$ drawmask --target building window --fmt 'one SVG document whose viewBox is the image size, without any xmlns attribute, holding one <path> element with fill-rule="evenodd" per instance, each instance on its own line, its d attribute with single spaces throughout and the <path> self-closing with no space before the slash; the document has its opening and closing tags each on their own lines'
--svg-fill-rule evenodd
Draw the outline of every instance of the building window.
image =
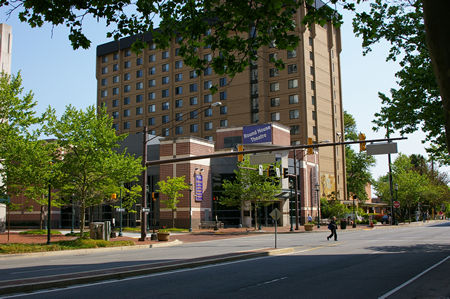
<svg viewBox="0 0 450 299">
<path fill-rule="evenodd" d="M 113 113 L 112 111 L 112 115 L 113 119 L 117 119 L 119 116 L 119 112 L 118 111 L 114 111 Z"/>
<path fill-rule="evenodd" d="M 130 110 L 129 109 L 125 109 L 124 111 L 123 109 L 123 116 L 126 117 L 130 116 Z"/>
<path fill-rule="evenodd" d="M 270 90 L 271 92 L 278 91 L 279 89 L 279 83 L 277 82 L 273 82 L 275 83 L 270 83 Z"/>
<path fill-rule="evenodd" d="M 298 95 L 289 95 L 289 104 L 297 104 L 299 103 L 299 99 Z"/>
<path fill-rule="evenodd" d="M 124 54 L 125 57 L 131 56 L 131 50 L 126 50 Z"/>
<path fill-rule="evenodd" d="M 136 85 L 136 90 L 142 90 L 143 88 L 143 82 L 137 82 Z"/>
<path fill-rule="evenodd" d="M 169 70 L 169 64 L 163 64 L 162 67 L 162 72 L 168 72 Z"/>
<path fill-rule="evenodd" d="M 227 114 L 228 111 L 227 106 L 220 106 L 220 114 L 223 115 Z"/>
<path fill-rule="evenodd" d="M 315 74 L 315 71 L 313 66 L 310 66 L 310 74 L 313 75 Z"/>
<path fill-rule="evenodd" d="M 204 115 L 205 117 L 209 117 L 212 116 L 212 108 L 209 108 L 204 111 Z"/>
<path fill-rule="evenodd" d="M 162 136 L 167 137 L 165 136 L 169 136 L 170 130 L 169 132 L 169 128 L 163 128 L 162 131 Z"/>
<path fill-rule="evenodd" d="M 271 107 L 276 107 L 280 105 L 280 98 L 271 98 Z"/>
<path fill-rule="evenodd" d="M 169 89 L 166 89 L 162 90 L 162 98 L 166 98 L 169 97 Z"/>
<path fill-rule="evenodd" d="M 296 140 L 297 141 L 291 141 L 291 145 L 300 145 L 301 144 L 300 141 Z"/>
<path fill-rule="evenodd" d="M 313 38 L 311 37 L 309 37 L 309 46 L 313 46 Z"/>
<path fill-rule="evenodd" d="M 176 48 L 175 51 L 175 56 L 179 56 L 180 54 L 180 48 Z"/>
<path fill-rule="evenodd" d="M 212 74 L 212 68 L 210 67 L 206 67 L 208 68 L 205 68 L 204 72 L 204 76 L 207 76 Z"/>
<path fill-rule="evenodd" d="M 156 55 L 155 54 L 151 54 L 150 56 L 149 54 L 149 62 L 155 62 L 156 60 Z"/>
<path fill-rule="evenodd" d="M 139 103 L 143 101 L 143 95 L 141 94 L 137 95 L 136 96 L 136 103 Z"/>
<path fill-rule="evenodd" d="M 311 89 L 314 90 L 315 90 L 315 82 L 313 81 L 311 81 Z"/>
<path fill-rule="evenodd" d="M 141 119 L 137 120 L 136 121 L 136 127 L 142 127 L 143 125 L 143 120 Z"/>
<path fill-rule="evenodd" d="M 124 92 L 128 92 L 132 90 L 131 89 L 130 85 L 124 85 Z"/>
<path fill-rule="evenodd" d="M 190 71 L 190 79 L 197 78 L 198 76 L 197 72 L 195 71 Z"/>
<path fill-rule="evenodd" d="M 280 113 L 278 112 L 274 112 L 276 113 L 271 113 L 271 121 L 279 121 L 280 119 Z"/>
<path fill-rule="evenodd" d="M 181 126 L 177 126 L 175 129 L 175 134 L 179 135 L 183 134 L 183 127 Z"/>
<path fill-rule="evenodd" d="M 108 79 L 105 78 L 101 79 L 101 84 L 102 86 L 106 86 L 107 84 L 107 80 Z"/>
<path fill-rule="evenodd" d="M 312 105 L 316 106 L 314 105 L 316 105 L 316 100 L 315 96 L 312 96 L 311 99 Z"/>
<path fill-rule="evenodd" d="M 294 126 L 290 126 L 290 135 L 295 135 L 299 134 L 299 125 L 292 125 Z"/>
<path fill-rule="evenodd" d="M 251 116 L 251 123 L 258 123 L 259 121 L 259 114 L 257 113 L 252 113 Z"/>
<path fill-rule="evenodd" d="M 137 58 L 136 63 L 136 65 L 142 65 L 143 63 L 143 62 L 142 58 L 138 57 L 140 58 Z"/>
<path fill-rule="evenodd" d="M 175 62 L 175 69 L 179 69 L 183 67 L 183 61 L 181 60 L 179 60 Z"/>
<path fill-rule="evenodd" d="M 291 79 L 293 80 L 288 80 L 288 88 L 290 89 L 299 87 L 298 86 L 298 80 L 296 79 Z"/>
<path fill-rule="evenodd" d="M 156 93 L 155 92 L 151 92 L 149 93 L 148 94 L 148 100 L 152 100 L 156 99 Z"/>
<path fill-rule="evenodd" d="M 179 87 L 175 87 L 175 94 L 177 95 L 181 95 L 183 93 L 183 89 L 182 86 L 177 86 Z"/>
<path fill-rule="evenodd" d="M 151 43 L 149 46 L 150 51 L 151 50 L 155 50 L 156 48 L 156 44 L 155 43 Z"/>
<path fill-rule="evenodd" d="M 124 100 L 124 105 L 126 105 L 130 104 L 130 98 L 129 97 L 125 97 Z"/>
<path fill-rule="evenodd" d="M 183 119 L 183 113 L 176 113 L 175 116 L 175 120 L 178 121 L 182 121 Z"/>
<path fill-rule="evenodd" d="M 149 75 L 153 75 L 156 74 L 156 67 L 154 66 L 152 67 L 150 67 L 149 70 Z"/>
<path fill-rule="evenodd" d="M 251 86 L 251 95 L 254 96 L 258 96 L 258 84 L 256 83 L 252 83 Z"/>
<path fill-rule="evenodd" d="M 212 101 L 212 96 L 211 94 L 207 94 L 205 95 L 204 96 L 204 103 L 211 103 Z"/>
<path fill-rule="evenodd" d="M 114 52 L 116 53 L 113 53 L 113 60 L 117 60 L 119 56 L 118 52 Z"/>
<path fill-rule="evenodd" d="M 130 73 L 125 73 L 124 76 L 124 81 L 126 81 L 130 80 L 131 76 Z"/>
<path fill-rule="evenodd" d="M 156 80 L 154 79 L 152 79 L 148 81 L 148 86 L 151 87 L 155 87 L 156 85 Z"/>
<path fill-rule="evenodd" d="M 204 130 L 207 131 L 212 130 L 213 126 L 212 122 L 205 122 L 204 125 Z"/>
<path fill-rule="evenodd" d="M 151 113 L 156 111 L 156 105 L 154 104 L 150 105 L 148 107 L 148 112 Z"/>
<path fill-rule="evenodd" d="M 289 118 L 292 119 L 298 119 L 299 117 L 299 110 L 297 109 L 293 109 L 295 110 L 290 110 L 289 113 Z"/>
<path fill-rule="evenodd" d="M 194 84 L 190 84 L 189 88 L 190 92 L 194 92 L 198 91 L 198 84 L 196 83 L 192 83 Z"/>
<path fill-rule="evenodd" d="M 196 110 L 192 111 L 190 113 L 190 119 L 194 119 L 198 118 L 198 111 Z"/>
<path fill-rule="evenodd" d="M 277 59 L 277 53 L 272 53 L 270 54 L 269 55 L 269 61 L 272 62 L 276 61 Z"/>
<path fill-rule="evenodd" d="M 167 115 L 163 115 L 162 118 L 162 123 L 164 124 L 169 122 L 169 116 Z"/>
<path fill-rule="evenodd" d="M 155 125 L 155 118 L 153 117 L 149 118 L 148 119 L 148 125 L 153 126 L 151 125 Z"/>
<path fill-rule="evenodd" d="M 108 67 L 102 67 L 102 72 L 101 70 L 102 74 L 107 74 L 108 72 Z"/>
<path fill-rule="evenodd" d="M 156 130 L 150 130 L 148 131 L 150 135 L 156 135 Z"/>
<path fill-rule="evenodd" d="M 227 92 L 225 91 L 221 91 L 219 95 L 220 95 L 220 100 L 226 100 L 227 98 Z"/>
<path fill-rule="evenodd" d="M 115 122 L 112 126 L 113 129 L 117 131 L 118 131 L 119 127 L 120 126 L 116 123 Z"/>
<path fill-rule="evenodd" d="M 169 52 L 167 51 L 163 51 L 162 54 L 162 59 L 167 59 L 169 56 Z"/>
<path fill-rule="evenodd" d="M 227 85 L 227 80 L 224 76 L 224 78 L 220 78 L 219 81 L 219 86 L 222 87 L 223 87 Z"/>
<path fill-rule="evenodd" d="M 288 74 L 296 73 L 297 71 L 297 64 L 292 64 L 288 65 Z"/>
<path fill-rule="evenodd" d="M 220 127 L 228 127 L 228 120 L 224 119 L 226 120 L 220 120 Z"/>
<path fill-rule="evenodd" d="M 130 127 L 130 122 L 126 121 L 128 122 L 124 122 L 123 124 L 123 128 L 125 129 L 129 129 Z"/>
<path fill-rule="evenodd" d="M 179 108 L 183 106 L 183 100 L 181 99 L 177 99 L 175 102 L 175 107 L 178 108 Z"/>
<path fill-rule="evenodd" d="M 313 126 L 313 135 L 317 136 L 317 127 L 315 126 Z"/>
<path fill-rule="evenodd" d="M 129 61 L 125 61 L 124 64 L 125 69 L 126 68 L 130 68 L 131 66 L 131 62 Z"/>
<path fill-rule="evenodd" d="M 191 97 L 190 100 L 190 105 L 197 105 L 198 103 L 198 98 L 196 97 Z"/>
<path fill-rule="evenodd" d="M 183 80 L 183 74 L 181 73 L 179 73 L 175 75 L 175 82 L 179 82 Z"/>
<path fill-rule="evenodd" d="M 204 56 L 204 60 L 209 62 L 210 61 L 212 60 L 212 55 L 210 54 L 205 54 Z"/>
<path fill-rule="evenodd" d="M 287 52 L 287 56 L 288 60 L 290 58 L 294 58 L 298 55 L 297 54 L 296 50 L 288 50 Z"/>
<path fill-rule="evenodd" d="M 117 87 L 113 88 L 112 91 L 113 95 L 118 95 L 119 93 L 119 88 Z"/>
<path fill-rule="evenodd" d="M 162 105 L 162 110 L 169 110 L 170 104 L 169 106 L 169 102 L 163 102 Z"/>
<path fill-rule="evenodd" d="M 143 70 L 137 70 L 136 73 L 136 78 L 139 78 L 143 76 Z"/>
<path fill-rule="evenodd" d="M 309 52 L 310 60 L 314 60 L 314 53 L 311 51 Z"/>
<path fill-rule="evenodd" d="M 269 76 L 271 77 L 275 77 L 279 75 L 279 73 L 278 69 L 274 68 L 271 68 L 269 71 Z"/>
<path fill-rule="evenodd" d="M 118 76 L 113 76 L 113 83 L 119 83 L 120 79 L 120 77 Z"/>
<path fill-rule="evenodd" d="M 169 82 L 169 77 L 168 76 L 164 76 L 163 78 L 162 76 L 162 84 L 168 84 Z"/>
<path fill-rule="evenodd" d="M 312 119 L 315 120 L 317 119 L 317 115 L 316 111 L 312 111 Z"/>
<path fill-rule="evenodd" d="M 119 100 L 115 99 L 112 101 L 112 106 L 114 107 L 118 107 L 119 105 Z"/>
<path fill-rule="evenodd" d="M 198 131 L 198 124 L 191 124 L 190 127 L 190 132 L 193 133 L 199 132 Z"/>
<path fill-rule="evenodd" d="M 117 64 L 113 64 L 113 71 L 118 71 L 119 69 L 119 65 Z"/>
<path fill-rule="evenodd" d="M 210 80 L 206 80 L 208 81 L 204 81 L 204 89 L 206 90 L 211 88 L 212 86 L 212 81 Z"/>
<path fill-rule="evenodd" d="M 103 63 L 109 62 L 108 61 L 108 57 L 106 56 L 102 56 L 102 60 L 101 58 L 102 62 Z"/>
</svg>

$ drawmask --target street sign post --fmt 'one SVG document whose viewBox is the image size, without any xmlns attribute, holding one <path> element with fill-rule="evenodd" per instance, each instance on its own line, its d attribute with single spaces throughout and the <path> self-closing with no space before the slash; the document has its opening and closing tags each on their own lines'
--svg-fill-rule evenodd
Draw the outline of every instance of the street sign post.
<svg viewBox="0 0 450 299">
<path fill-rule="evenodd" d="M 400 206 L 400 202 L 398 201 L 394 201 L 393 204 L 394 208 L 399 208 Z"/>
<path fill-rule="evenodd" d="M 277 223 L 278 221 L 281 217 L 282 214 L 276 207 L 269 215 L 274 219 L 275 223 L 275 248 L 277 248 Z"/>
</svg>

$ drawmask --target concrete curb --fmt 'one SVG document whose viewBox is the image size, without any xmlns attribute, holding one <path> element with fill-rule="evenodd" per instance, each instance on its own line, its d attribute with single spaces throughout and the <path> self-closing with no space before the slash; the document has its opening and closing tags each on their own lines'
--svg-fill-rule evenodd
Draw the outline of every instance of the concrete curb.
<svg viewBox="0 0 450 299">
<path fill-rule="evenodd" d="M 0 287 L 0 295 L 29 292 L 45 289 L 52 288 L 64 287 L 81 284 L 86 284 L 100 281 L 116 279 L 123 279 L 129 277 L 144 275 L 169 271 L 173 270 L 190 268 L 239 260 L 251 259 L 259 257 L 270 256 L 294 252 L 294 248 L 284 248 L 280 249 L 263 249 L 246 252 L 240 252 L 214 256 L 193 259 L 177 262 L 173 264 L 150 264 L 138 266 L 122 267 L 107 269 L 103 270 L 99 270 L 97 274 L 92 274 L 92 271 L 75 273 L 63 275 L 42 277 L 30 279 L 26 279 L 11 281 L 2 281 Z"/>
<path fill-rule="evenodd" d="M 150 244 L 140 245 L 126 246 L 110 247 L 106 247 L 83 249 L 66 250 L 56 251 L 33 252 L 31 253 L 9 254 L 0 254 L 0 260 L 5 259 L 24 258 L 31 257 L 50 256 L 78 255 L 82 255 L 94 253 L 114 251 L 122 251 L 138 249 L 149 248 L 169 247 L 183 244 L 183 242 L 176 239 L 169 242 Z"/>
</svg>

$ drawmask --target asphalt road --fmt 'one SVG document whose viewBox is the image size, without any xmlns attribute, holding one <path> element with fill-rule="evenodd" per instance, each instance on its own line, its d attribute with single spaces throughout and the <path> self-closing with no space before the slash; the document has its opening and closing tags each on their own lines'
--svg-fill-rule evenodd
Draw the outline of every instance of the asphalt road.
<svg viewBox="0 0 450 299">
<path fill-rule="evenodd" d="M 338 232 L 338 241 L 327 241 L 324 233 L 286 235 L 279 235 L 278 247 L 295 247 L 295 251 L 288 254 L 186 269 L 119 280 L 101 282 L 91 285 L 74 286 L 59 290 L 45 290 L 30 294 L 22 294 L 15 297 L 34 298 L 236 298 L 384 298 L 450 298 L 450 222 L 430 226 L 387 228 L 373 230 Z M 11 264 L 6 265 L 1 261 L 0 277 L 11 279 L 9 275 L 16 276 L 42 275 L 46 271 L 64 271 L 64 267 L 82 266 L 82 269 L 97 269 L 106 265 L 111 266 L 120 263 L 138 263 L 156 261 L 170 257 L 184 258 L 217 254 L 232 250 L 236 251 L 273 246 L 273 236 L 263 235 L 242 238 L 187 244 L 177 247 L 140 250 L 133 250 L 117 253 L 68 257 L 46 257 L 42 259 L 16 259 L 16 268 Z M 121 261 L 112 261 L 107 259 L 121 259 Z"/>
</svg>

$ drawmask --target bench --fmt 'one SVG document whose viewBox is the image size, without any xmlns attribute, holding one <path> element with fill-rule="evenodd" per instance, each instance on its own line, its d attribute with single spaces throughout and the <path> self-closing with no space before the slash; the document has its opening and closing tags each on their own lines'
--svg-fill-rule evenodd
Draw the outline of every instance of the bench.
<svg viewBox="0 0 450 299">
<path fill-rule="evenodd" d="M 224 226 L 223 222 L 219 221 L 203 221 L 199 224 L 199 228 L 201 229 L 205 229 L 216 228 L 217 226 L 218 230 L 220 228 L 222 228 L 223 230 Z"/>
</svg>

